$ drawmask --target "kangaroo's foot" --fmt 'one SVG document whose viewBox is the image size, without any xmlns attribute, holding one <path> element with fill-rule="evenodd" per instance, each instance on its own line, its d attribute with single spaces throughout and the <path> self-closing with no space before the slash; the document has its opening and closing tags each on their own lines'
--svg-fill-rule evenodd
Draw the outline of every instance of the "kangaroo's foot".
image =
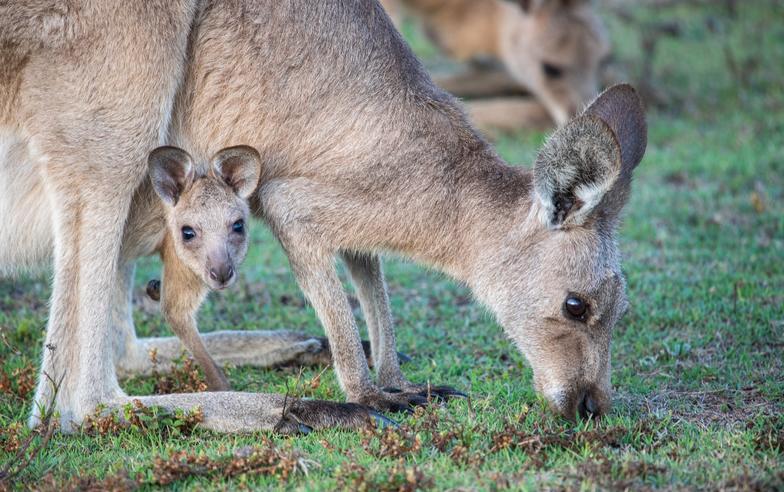
<svg viewBox="0 0 784 492">
<path fill-rule="evenodd" d="M 410 384 L 404 389 L 389 387 L 370 392 L 358 398 L 358 402 L 362 404 L 380 411 L 403 412 L 412 413 L 417 406 L 425 406 L 434 401 L 446 401 L 454 397 L 468 397 L 463 393 L 448 386 L 435 386 Z"/>
<path fill-rule="evenodd" d="M 352 403 L 341 403 L 319 400 L 297 400 L 288 406 L 280 420 L 275 427 L 275 432 L 286 435 L 299 434 L 306 434 L 315 429 L 328 428 L 332 427 L 354 429 L 369 425 L 374 425 L 381 428 L 389 426 L 397 427 L 398 423 L 363 405 Z"/>
<path fill-rule="evenodd" d="M 389 425 L 396 426 L 395 422 L 365 406 L 357 404 L 293 398 L 277 394 L 229 392 L 175 394 L 148 396 L 130 396 L 118 398 L 111 402 L 110 407 L 119 407 L 138 399 L 144 406 L 159 406 L 168 410 L 201 408 L 204 418 L 200 427 L 219 432 L 251 432 L 265 430 L 285 434 L 300 434 L 327 428 L 358 429 L 370 425 L 385 426 Z"/>
</svg>

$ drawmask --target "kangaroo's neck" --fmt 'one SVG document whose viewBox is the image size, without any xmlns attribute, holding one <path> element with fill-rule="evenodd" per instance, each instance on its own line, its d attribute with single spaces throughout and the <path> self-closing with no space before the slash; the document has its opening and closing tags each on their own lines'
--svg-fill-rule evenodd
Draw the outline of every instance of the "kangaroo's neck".
<svg viewBox="0 0 784 492">
<path fill-rule="evenodd" d="M 516 222 L 527 216 L 531 205 L 532 175 L 527 169 L 507 165 L 485 140 L 472 129 L 459 114 L 452 113 L 449 117 L 452 123 L 420 140 L 408 142 L 405 147 L 415 148 L 413 159 L 408 153 L 396 159 L 399 163 L 395 171 L 401 181 L 400 186 L 390 179 L 386 193 L 395 213 L 394 222 L 379 232 L 388 240 L 386 247 L 420 262 L 434 266 L 460 281 L 469 283 L 481 259 L 515 228 Z"/>
</svg>

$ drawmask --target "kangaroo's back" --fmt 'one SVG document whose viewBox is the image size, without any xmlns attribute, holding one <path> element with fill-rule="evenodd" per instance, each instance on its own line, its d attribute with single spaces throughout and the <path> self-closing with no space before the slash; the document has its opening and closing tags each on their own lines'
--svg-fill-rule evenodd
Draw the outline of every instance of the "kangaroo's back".
<svg viewBox="0 0 784 492">
<path fill-rule="evenodd" d="M 372 156 L 403 152 L 401 148 L 438 133 L 452 133 L 455 125 L 465 128 L 465 139 L 478 140 L 452 98 L 434 85 L 420 63 L 396 31 L 383 10 L 375 1 L 355 1 L 351 2 L 294 0 L 285 2 L 223 2 L 213 5 L 205 11 L 196 31 L 186 83 L 177 102 L 173 133 L 183 146 L 208 154 L 230 141 L 257 146 L 265 159 L 263 179 L 290 173 L 310 174 L 316 166 L 321 174 L 332 172 L 324 160 L 354 159 L 377 160 Z M 346 162 L 338 170 L 344 174 Z"/>
</svg>

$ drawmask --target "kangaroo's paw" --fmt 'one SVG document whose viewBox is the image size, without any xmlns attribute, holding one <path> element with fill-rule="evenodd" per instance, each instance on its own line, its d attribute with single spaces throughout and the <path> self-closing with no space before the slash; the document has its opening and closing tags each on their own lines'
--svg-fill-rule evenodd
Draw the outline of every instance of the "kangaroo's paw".
<svg viewBox="0 0 784 492">
<path fill-rule="evenodd" d="M 363 405 L 352 403 L 342 403 L 318 400 L 293 400 L 284 410 L 283 415 L 274 428 L 275 432 L 286 435 L 307 434 L 311 431 L 326 428 L 358 429 L 370 425 L 374 425 L 382 428 L 389 426 L 397 427 L 397 423 L 390 419 Z"/>
</svg>

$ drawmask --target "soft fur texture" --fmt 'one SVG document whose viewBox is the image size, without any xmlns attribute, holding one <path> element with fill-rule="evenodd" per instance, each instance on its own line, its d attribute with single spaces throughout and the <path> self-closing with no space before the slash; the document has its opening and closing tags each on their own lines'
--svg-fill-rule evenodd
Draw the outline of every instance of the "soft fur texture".
<svg viewBox="0 0 784 492">
<path fill-rule="evenodd" d="M 139 248 L 126 248 L 132 201 L 153 199 L 139 194 L 148 151 L 164 141 L 190 150 L 195 162 L 206 162 L 217 150 L 240 141 L 257 148 L 264 164 L 258 188 L 251 198 L 253 211 L 268 222 L 288 254 L 294 273 L 325 327 L 339 380 L 349 400 L 382 409 L 424 403 L 425 387 L 406 381 L 398 365 L 393 325 L 378 253 L 391 250 L 442 270 L 471 286 L 478 298 L 490 308 L 533 366 L 536 384 L 561 414 L 574 416 L 591 396 L 596 413 L 607 409 L 610 396 L 609 332 L 627 305 L 614 235 L 619 210 L 599 205 L 583 226 L 554 231 L 542 224 L 531 172 L 507 166 L 472 128 L 455 100 L 435 87 L 377 3 L 368 1 L 206 2 L 85 2 L 65 17 L 78 34 L 63 47 L 47 44 L 43 32 L 10 30 L 1 16 L 0 133 L 23 145 L 22 159 L 0 162 L 0 178 L 15 195 L 29 196 L 29 188 L 19 188 L 18 169 L 40 174 L 43 190 L 36 205 L 51 212 L 53 247 L 54 284 L 46 342 L 41 371 L 63 382 L 54 402 L 65 423 L 80 422 L 98 403 L 119 404 L 129 401 L 118 386 L 116 366 L 140 368 L 138 351 L 149 343 L 135 340 L 129 309 L 132 262 Z M 207 395 L 172 395 L 143 398 L 144 403 L 175 407 L 203 405 L 206 427 L 224 431 L 270 429 L 290 420 L 280 395 L 215 393 Z M 355 426 L 373 414 L 364 406 L 300 402 L 290 401 L 295 421 L 308 427 Z M 333 262 L 338 253 L 348 262 L 368 324 L 378 385 L 371 379 L 356 324 Z M 211 355 L 264 348 L 267 338 L 232 334 L 204 338 Z M 600 99 L 610 115 L 627 112 L 643 115 L 624 88 L 613 88 Z M 591 307 L 584 323 L 565 318 L 562 305 L 569 293 L 582 295 Z M 0 260 L 14 261 L 24 231 L 10 231 L 0 246 Z M 618 180 L 601 201 L 620 204 L 628 191 L 628 180 Z M 52 400 L 52 388 L 42 375 L 35 399 L 43 407 Z M 642 141 L 640 134 L 619 132 L 615 137 L 626 160 L 626 140 Z M 11 202 L 10 216 L 23 214 Z M 436 394 L 452 395 L 450 388 L 439 388 Z M 3 224 L 16 224 L 15 218 L 3 217 Z M 402 392 L 382 391 L 387 385 Z"/>
</svg>

